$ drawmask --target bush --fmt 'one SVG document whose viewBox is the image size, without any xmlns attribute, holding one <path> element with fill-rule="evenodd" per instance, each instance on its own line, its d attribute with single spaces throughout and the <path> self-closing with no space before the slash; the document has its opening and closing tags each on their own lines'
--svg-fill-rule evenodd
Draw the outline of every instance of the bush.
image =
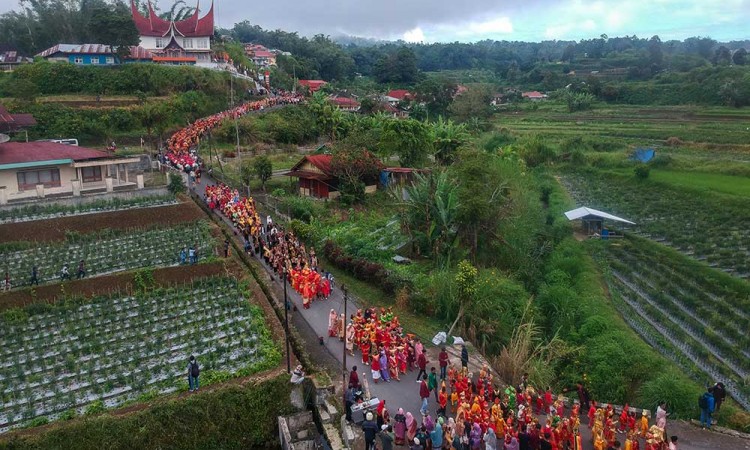
<svg viewBox="0 0 750 450">
<path fill-rule="evenodd" d="M 698 417 L 699 410 L 697 404 L 698 397 L 702 394 L 703 390 L 693 383 L 684 382 L 679 379 L 674 372 L 674 368 L 657 375 L 654 379 L 644 382 L 638 392 L 638 401 L 641 406 L 655 411 L 656 407 L 660 401 L 666 401 L 668 410 L 671 412 L 671 418 L 687 420 Z"/>
<path fill-rule="evenodd" d="M 169 173 L 169 181 L 167 187 L 170 193 L 174 195 L 186 192 L 186 186 L 183 177 L 173 173 Z"/>
<path fill-rule="evenodd" d="M 658 155 L 649 162 L 650 166 L 654 168 L 666 168 L 672 165 L 674 161 L 670 155 Z"/>
<path fill-rule="evenodd" d="M 650 174 L 650 166 L 649 166 L 645 164 L 639 164 L 634 168 L 634 172 L 635 176 L 639 179 L 644 180 L 648 178 Z"/>
<path fill-rule="evenodd" d="M 521 156 L 529 167 L 535 167 L 553 160 L 556 156 L 554 149 L 546 142 L 537 136 L 535 136 L 519 144 L 520 146 L 520 154 Z"/>
<path fill-rule="evenodd" d="M 669 137 L 665 142 L 666 145 L 671 147 L 683 145 L 683 141 L 680 138 L 676 137 Z"/>
</svg>

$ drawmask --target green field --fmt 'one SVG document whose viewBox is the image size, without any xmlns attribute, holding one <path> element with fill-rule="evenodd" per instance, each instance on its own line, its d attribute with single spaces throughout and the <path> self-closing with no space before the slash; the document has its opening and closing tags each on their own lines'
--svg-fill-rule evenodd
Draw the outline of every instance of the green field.
<svg viewBox="0 0 750 450">
<path fill-rule="evenodd" d="M 701 192 L 708 192 L 733 195 L 743 197 L 750 197 L 750 179 L 746 177 L 709 173 L 676 171 L 653 169 L 650 174 L 650 180 L 654 182 L 661 183 L 680 189 L 694 190 Z M 626 169 L 617 169 L 615 172 L 622 175 L 630 175 L 633 171 Z"/>
</svg>

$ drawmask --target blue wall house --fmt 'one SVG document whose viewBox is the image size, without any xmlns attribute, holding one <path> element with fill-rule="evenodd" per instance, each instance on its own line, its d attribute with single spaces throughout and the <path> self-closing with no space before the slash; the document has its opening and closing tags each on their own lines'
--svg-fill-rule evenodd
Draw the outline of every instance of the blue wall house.
<svg viewBox="0 0 750 450">
<path fill-rule="evenodd" d="M 122 60 L 111 46 L 99 44 L 58 44 L 36 55 L 49 61 L 62 62 L 66 62 L 77 65 L 92 65 L 111 66 L 131 62 L 152 62 L 153 57 L 150 52 L 140 47 L 130 47 L 130 55 Z"/>
</svg>

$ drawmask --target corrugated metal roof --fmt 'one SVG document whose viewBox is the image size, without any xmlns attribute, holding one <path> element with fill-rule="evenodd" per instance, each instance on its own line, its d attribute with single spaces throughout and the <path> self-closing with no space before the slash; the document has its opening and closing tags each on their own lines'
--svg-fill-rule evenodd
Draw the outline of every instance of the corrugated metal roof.
<svg viewBox="0 0 750 450">
<path fill-rule="evenodd" d="M 18 142 L 9 142 L 0 145 L 0 165 L 28 163 L 43 161 L 67 160 L 78 161 L 96 159 L 110 158 L 111 155 L 103 151 L 83 147 L 73 146 L 52 142 L 32 142 L 28 143 Z"/>
<path fill-rule="evenodd" d="M 570 220 L 575 220 L 590 215 L 606 219 L 608 219 L 633 225 L 635 225 L 635 223 L 626 219 L 604 212 L 591 208 L 585 207 L 581 207 L 564 213 L 566 217 Z"/>
</svg>

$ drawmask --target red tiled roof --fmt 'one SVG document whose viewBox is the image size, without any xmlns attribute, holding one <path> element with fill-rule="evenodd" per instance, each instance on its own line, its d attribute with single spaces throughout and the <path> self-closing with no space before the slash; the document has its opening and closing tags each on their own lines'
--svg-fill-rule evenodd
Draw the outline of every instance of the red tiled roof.
<svg viewBox="0 0 750 450">
<path fill-rule="evenodd" d="M 262 50 L 255 50 L 254 53 L 254 57 L 271 57 L 275 56 L 274 54 L 268 51 Z"/>
<path fill-rule="evenodd" d="M 291 171 L 284 174 L 286 176 L 302 178 L 307 179 L 313 179 L 323 181 L 329 180 L 333 178 L 331 175 L 324 174 L 308 171 L 295 170 L 291 170 Z"/>
<path fill-rule="evenodd" d="M 148 17 L 144 17 L 139 11 L 135 3 L 135 0 L 131 0 L 131 13 L 137 29 L 142 36 L 166 36 L 169 32 L 171 27 L 174 26 L 176 33 L 184 37 L 208 37 L 214 35 L 214 8 L 213 1 L 207 14 L 203 17 L 199 19 L 199 13 L 200 1 L 196 6 L 194 14 L 190 17 L 181 21 L 174 22 L 160 18 L 154 11 L 150 1 L 148 0 Z"/>
<path fill-rule="evenodd" d="M 537 91 L 529 91 L 531 92 L 526 92 L 522 93 L 522 97 L 527 98 L 544 98 L 546 94 L 543 94 Z"/>
<path fill-rule="evenodd" d="M 338 106 L 351 107 L 359 107 L 360 103 L 354 99 L 345 97 L 333 97 L 329 98 L 329 102 L 330 101 Z"/>
<path fill-rule="evenodd" d="M 0 165 L 4 164 L 23 163 L 64 159 L 70 159 L 77 161 L 96 159 L 110 158 L 111 155 L 103 151 L 83 147 L 73 146 L 52 142 L 9 142 L 0 145 Z"/>
<path fill-rule="evenodd" d="M 306 155 L 305 159 L 318 168 L 326 174 L 331 174 L 331 165 L 332 155 L 323 155 Z"/>
<path fill-rule="evenodd" d="M 401 101 L 405 100 L 408 97 L 412 97 L 412 94 L 407 90 L 402 89 L 398 89 L 396 90 L 392 90 L 388 92 L 387 96 L 395 98 Z"/>
</svg>

